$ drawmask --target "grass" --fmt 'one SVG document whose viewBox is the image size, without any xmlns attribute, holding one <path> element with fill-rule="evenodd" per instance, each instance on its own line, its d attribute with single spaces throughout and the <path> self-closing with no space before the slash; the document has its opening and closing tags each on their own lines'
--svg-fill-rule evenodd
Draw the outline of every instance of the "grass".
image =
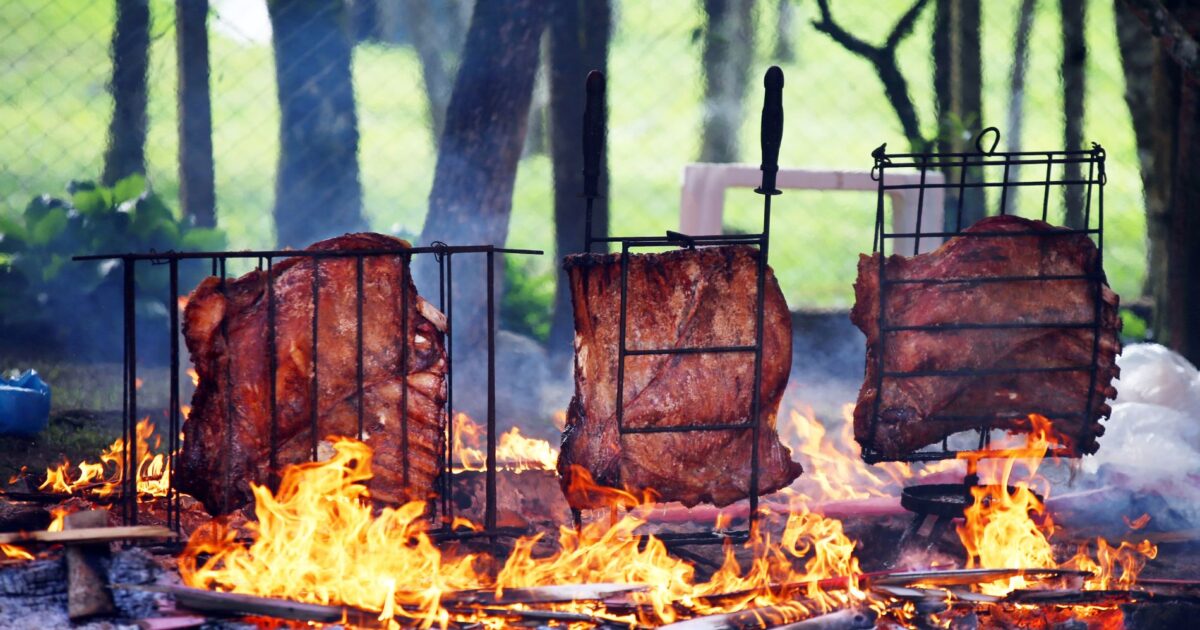
<svg viewBox="0 0 1200 630">
<path fill-rule="evenodd" d="M 107 56 L 112 27 L 112 3 L 79 0 L 11 0 L 0 7 L 0 56 L 7 70 L 0 95 L 0 213 L 18 213 L 33 194 L 60 190 L 68 179 L 99 176 L 111 101 L 104 88 L 112 68 Z M 657 0 L 653 2 L 619 2 L 610 63 L 610 155 L 613 226 L 619 234 L 659 233 L 678 226 L 680 170 L 699 154 L 703 88 L 697 32 L 703 20 L 695 0 Z M 883 142 L 896 149 L 906 146 L 895 117 L 870 66 L 810 27 L 814 3 L 797 2 L 796 61 L 784 65 L 786 126 L 780 161 L 783 166 L 868 170 L 871 150 Z M 418 62 L 410 49 L 361 44 L 355 51 L 354 74 L 361 134 L 360 158 L 367 216 L 375 229 L 409 235 L 420 232 L 436 156 L 427 118 Z M 278 114 L 270 46 L 232 40 L 214 28 L 211 45 L 214 130 L 219 220 L 235 248 L 271 245 Z M 1137 295 L 1145 274 L 1145 223 L 1133 134 L 1127 109 L 1110 2 L 1089 2 L 1086 139 L 1102 142 L 1108 151 L 1105 256 L 1109 278 L 1119 294 Z M 849 305 L 857 253 L 869 250 L 875 206 L 873 193 L 787 192 L 775 205 L 772 260 L 792 307 L 843 308 Z M 155 188 L 169 199 L 178 197 L 173 4 L 167 0 L 152 0 L 153 30 L 148 171 Z M 1056 3 L 1038 3 L 1028 79 L 1024 147 L 1061 148 L 1062 142 L 1059 23 Z M 507 244 L 553 251 L 551 167 L 545 155 L 533 155 L 521 162 Z M 1007 113 L 1007 86 L 1018 0 L 1006 0 L 983 5 L 985 123 L 1002 125 Z M 935 128 L 929 51 L 931 8 L 898 52 L 927 135 Z M 774 3 L 760 3 L 758 50 L 742 133 L 744 162 L 758 162 L 757 119 L 761 104 L 760 73 L 770 62 Z M 876 3 L 834 1 L 835 16 L 852 32 L 879 42 L 909 2 L 890 0 Z M 748 191 L 732 191 L 727 200 L 727 224 L 733 229 L 755 229 L 760 201 Z M 555 261 L 547 254 L 527 269 L 551 283 Z"/>
</svg>

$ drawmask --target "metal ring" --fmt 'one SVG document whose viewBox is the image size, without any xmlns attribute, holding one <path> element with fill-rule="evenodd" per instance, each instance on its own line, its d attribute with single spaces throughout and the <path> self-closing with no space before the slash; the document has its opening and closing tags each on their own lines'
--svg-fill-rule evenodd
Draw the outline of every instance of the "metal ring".
<svg viewBox="0 0 1200 630">
<path fill-rule="evenodd" d="M 1000 130 L 993 126 L 984 129 L 978 134 L 975 140 L 976 147 L 979 153 L 986 155 L 992 155 L 997 147 L 1000 140 Z M 995 136 L 991 146 L 988 150 L 984 150 L 983 145 L 982 146 L 984 136 L 990 132 L 994 132 Z"/>
<path fill-rule="evenodd" d="M 435 240 L 430 243 L 430 247 L 435 248 L 433 253 L 436 261 L 440 263 L 446 255 L 446 250 L 449 246 L 443 241 Z"/>
</svg>

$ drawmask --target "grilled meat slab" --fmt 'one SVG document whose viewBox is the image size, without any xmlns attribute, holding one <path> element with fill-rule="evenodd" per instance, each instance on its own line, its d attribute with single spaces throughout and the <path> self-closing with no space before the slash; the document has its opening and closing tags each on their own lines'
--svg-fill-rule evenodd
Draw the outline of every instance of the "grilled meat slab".
<svg viewBox="0 0 1200 630">
<path fill-rule="evenodd" d="M 359 430 L 357 376 L 357 285 L 355 257 L 302 258 L 292 257 L 274 264 L 270 274 L 257 270 L 235 279 L 206 278 L 191 294 L 184 314 L 184 335 L 200 380 L 184 428 L 185 437 L 177 475 L 179 487 L 202 501 L 211 513 L 226 513 L 252 500 L 249 482 L 266 483 L 270 476 L 272 445 L 270 355 L 274 354 L 276 417 L 274 439 L 278 466 L 309 461 L 328 435 L 357 436 Z M 401 256 L 368 256 L 363 259 L 362 323 L 363 437 L 374 449 L 374 478 L 368 484 L 376 501 L 393 502 L 426 498 L 433 493 L 443 447 L 446 358 L 444 350 L 444 316 L 418 295 Z M 307 249 L 318 251 L 408 249 L 407 242 L 380 234 L 358 233 L 318 242 Z M 274 290 L 274 347 L 269 346 L 268 281 Z M 317 339 L 313 341 L 313 268 L 318 270 Z M 407 343 L 407 379 L 401 363 L 402 346 Z M 402 421 L 405 399 L 407 403 L 407 423 Z"/>
<path fill-rule="evenodd" d="M 1034 324 L 1008 328 L 880 331 L 879 254 L 861 256 L 851 319 L 867 336 L 866 373 L 854 413 L 856 440 L 881 452 L 885 458 L 894 458 L 941 440 L 945 436 L 981 426 L 1016 431 L 1029 430 L 1028 413 L 1039 413 L 1055 421 L 1054 428 L 1077 453 L 1094 453 L 1103 430 L 1098 420 L 1111 412 L 1104 398 L 1116 396 L 1110 382 L 1120 373 L 1114 359 L 1119 352 L 1118 296 L 1109 288 L 1101 272 L 1098 280 L 1081 279 L 988 281 L 1004 276 L 1074 276 L 1096 272 L 1098 249 L 1086 235 L 1070 233 L 1047 223 L 1013 216 L 995 216 L 980 221 L 964 232 L 1001 234 L 994 236 L 955 236 L 934 252 L 908 257 L 893 255 L 885 259 L 884 272 L 889 282 L 882 316 L 887 327 L 952 327 L 964 324 Z M 1017 367 L 1045 369 L 1041 372 L 977 374 L 982 371 Z M 879 388 L 878 358 L 885 343 L 885 375 Z M 1093 381 L 1093 343 L 1098 334 L 1093 395 L 1088 398 Z M 917 371 L 925 376 L 892 376 L 888 373 Z M 961 281 L 933 285 L 922 280 L 956 279 Z M 945 374 L 961 370 L 974 372 L 966 376 Z"/>
<path fill-rule="evenodd" d="M 702 502 L 726 505 L 749 495 L 753 436 L 751 429 L 619 435 L 616 415 L 621 272 L 620 254 L 578 254 L 564 260 L 571 288 L 575 323 L 575 393 L 569 407 L 558 466 L 567 500 L 575 508 L 598 507 L 604 500 L 579 490 L 585 472 L 603 486 L 655 492 L 661 501 L 679 501 L 689 506 Z M 628 267 L 626 345 L 632 350 L 755 344 L 757 250 L 745 245 L 629 255 Z M 750 352 L 710 354 L 636 355 L 627 357 L 624 371 L 623 424 L 627 428 L 750 423 L 755 360 Z M 789 485 L 802 471 L 775 433 L 775 417 L 791 368 L 791 316 L 773 273 L 768 269 L 766 281 L 763 350 L 759 427 L 759 492 L 764 494 Z"/>
</svg>

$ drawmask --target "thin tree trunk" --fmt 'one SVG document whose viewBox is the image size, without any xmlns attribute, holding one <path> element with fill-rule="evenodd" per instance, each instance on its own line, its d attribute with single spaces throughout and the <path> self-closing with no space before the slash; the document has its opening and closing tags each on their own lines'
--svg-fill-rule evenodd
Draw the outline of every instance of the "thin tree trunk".
<svg viewBox="0 0 1200 630">
<path fill-rule="evenodd" d="M 937 0 L 933 35 L 934 81 L 938 115 L 938 147 L 941 152 L 969 152 L 975 150 L 974 139 L 982 128 L 982 66 L 980 36 L 981 22 L 981 8 L 979 0 Z M 986 214 L 984 190 L 979 188 L 951 188 L 946 189 L 945 201 L 944 228 L 949 231 L 968 227 Z M 965 178 L 958 167 L 946 166 L 941 169 L 948 182 L 964 181 L 969 184 L 980 181 L 982 173 L 978 167 L 968 168 Z"/>
<path fill-rule="evenodd" d="M 348 35 L 346 5 L 340 0 L 272 0 L 268 5 L 273 32 L 277 86 L 281 112 L 280 152 L 274 212 L 278 243 L 282 246 L 303 247 L 316 240 L 345 232 L 364 229 L 366 225 L 361 213 L 362 192 L 358 164 L 358 125 L 351 74 L 352 49 Z"/>
<path fill-rule="evenodd" d="M 582 198 L 583 186 L 582 127 L 585 96 L 585 77 L 590 70 L 607 71 L 608 42 L 611 36 L 611 6 L 609 0 L 561 0 L 551 9 L 549 59 L 551 151 L 554 171 L 556 244 L 555 261 L 561 260 L 565 255 L 583 251 L 585 212 Z M 554 308 L 547 348 L 553 358 L 569 357 L 573 348 L 574 326 L 570 292 L 565 273 L 560 267 L 557 277 Z M 608 233 L 608 183 L 607 152 L 604 152 L 600 178 L 600 196 L 595 202 L 593 213 L 593 236 L 601 237 Z"/>
<path fill-rule="evenodd" d="M 1014 36 L 1014 46 L 1013 65 L 1011 74 L 1006 132 L 1008 151 L 1020 151 L 1023 145 L 1022 141 L 1024 113 L 1025 77 L 1028 64 L 1028 48 L 1030 35 L 1032 28 L 1036 0 L 1022 0 L 1019 10 L 1017 27 Z M 1004 211 L 1010 213 L 1014 212 L 1016 195 L 1007 195 Z M 1012 181 L 1019 181 L 1020 165 L 1012 165 L 1011 176 Z"/>
<path fill-rule="evenodd" d="M 1060 0 L 1063 36 L 1062 79 L 1064 114 L 1064 143 L 1067 150 L 1080 150 L 1083 146 L 1083 136 L 1085 89 L 1085 69 L 1087 54 L 1085 35 L 1086 0 Z M 1070 227 L 1084 228 L 1084 185 L 1069 185 L 1064 187 L 1066 215 L 1065 224 Z M 1083 176 L 1080 163 L 1064 164 L 1064 174 L 1066 180 L 1080 180 Z"/>
<path fill-rule="evenodd" d="M 1154 156 L 1154 128 L 1155 122 L 1154 75 L 1157 62 L 1157 45 L 1150 32 L 1123 0 L 1114 0 L 1114 11 L 1125 82 L 1125 100 L 1130 112 L 1136 140 L 1149 238 L 1148 258 L 1150 270 L 1160 269 L 1162 252 L 1156 244 L 1163 241 L 1162 235 L 1155 232 L 1162 229 L 1163 200 L 1151 194 L 1156 186 L 1157 171 Z M 1153 275 L 1148 273 L 1143 284 L 1143 296 L 1152 296 Z"/>
<path fill-rule="evenodd" d="M 466 22 L 456 7 L 431 0 L 405 0 L 398 3 L 410 38 L 420 61 L 428 104 L 428 111 L 434 138 L 440 138 L 443 130 L 446 110 L 452 93 L 453 80 L 466 32 Z"/>
<path fill-rule="evenodd" d="M 776 60 L 783 63 L 790 63 L 796 60 L 795 43 L 795 7 L 792 0 L 777 0 L 776 39 L 772 57 Z"/>
<path fill-rule="evenodd" d="M 103 184 L 110 185 L 131 174 L 145 172 L 145 146 L 147 130 L 147 72 L 148 68 L 150 12 L 148 0 L 116 0 L 116 16 L 111 51 L 113 66 L 113 72 L 109 89 L 114 99 L 114 107 L 108 133 L 108 142 L 102 177 Z"/>
<path fill-rule="evenodd" d="M 1200 168 L 1200 82 L 1188 75 L 1175 57 L 1160 54 L 1154 75 L 1155 122 L 1154 147 L 1155 178 L 1148 194 L 1148 208 L 1162 207 L 1161 215 L 1148 216 L 1151 249 L 1159 251 L 1150 257 L 1153 264 L 1148 274 L 1153 287 L 1154 306 L 1153 329 L 1155 340 L 1170 347 L 1195 364 L 1200 364 L 1200 246 L 1200 178 L 1194 177 Z M 1182 2 L 1168 4 L 1193 41 L 1200 32 L 1200 15 L 1179 10 Z"/>
<path fill-rule="evenodd" d="M 958 96 L 958 115 L 962 128 L 965 147 L 971 150 L 975 147 L 975 139 L 982 129 L 982 90 L 981 11 L 980 0 L 958 0 L 958 44 L 956 58 L 959 64 L 956 89 Z M 966 188 L 963 209 L 962 224 L 964 228 L 983 218 L 987 214 L 984 188 Z M 967 183 L 979 183 L 982 179 L 982 167 L 968 168 Z"/>
<path fill-rule="evenodd" d="M 195 225 L 203 227 L 216 226 L 212 126 L 209 80 L 209 57 L 207 32 L 208 0 L 176 0 L 176 45 L 178 72 L 179 150 L 180 203 L 183 215 Z"/>
<path fill-rule="evenodd" d="M 754 0 L 703 0 L 706 18 L 702 62 L 705 79 L 704 112 L 700 162 L 736 162 L 740 156 L 739 134 L 744 118 L 744 101 L 754 49 Z"/>
<path fill-rule="evenodd" d="M 524 142 L 535 73 L 538 66 L 540 36 L 546 23 L 547 5 L 540 0 L 491 0 L 477 2 L 466 38 L 462 59 L 447 111 L 421 243 L 443 241 L 452 244 L 504 244 L 507 238 L 517 167 Z M 481 408 L 485 370 L 483 345 L 486 338 L 487 268 L 482 255 L 455 256 L 453 275 L 453 333 L 456 405 L 478 412 Z M 420 258 L 415 266 L 419 288 L 427 295 L 437 295 L 437 271 L 428 257 Z M 499 311 L 499 291 L 503 282 L 503 256 L 496 256 L 495 309 Z"/>
</svg>

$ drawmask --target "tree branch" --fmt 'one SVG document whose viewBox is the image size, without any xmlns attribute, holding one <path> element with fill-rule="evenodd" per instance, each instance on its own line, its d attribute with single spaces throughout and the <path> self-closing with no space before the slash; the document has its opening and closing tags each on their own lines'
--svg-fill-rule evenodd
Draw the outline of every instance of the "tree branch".
<svg viewBox="0 0 1200 630">
<path fill-rule="evenodd" d="M 1163 50 L 1178 63 L 1182 70 L 1200 80 L 1200 45 L 1196 40 L 1159 0 L 1123 0 L 1131 10 L 1151 31 L 1163 43 Z"/>
<path fill-rule="evenodd" d="M 897 23 L 888 37 L 885 43 L 884 49 L 895 50 L 903 39 L 910 35 L 917 19 L 929 0 L 917 0 L 901 18 Z"/>
<path fill-rule="evenodd" d="M 813 25 L 815 29 L 826 34 L 849 51 L 873 61 L 882 53 L 883 49 L 872 45 L 858 38 L 845 30 L 833 20 L 827 0 L 817 0 L 821 15 L 820 21 L 813 20 Z"/>
<path fill-rule="evenodd" d="M 828 0 L 817 0 L 821 20 L 813 20 L 814 29 L 826 34 L 849 51 L 866 59 L 872 63 L 883 85 L 887 98 L 898 116 L 907 140 L 914 151 L 922 151 L 928 143 L 921 133 L 919 119 L 907 87 L 907 83 L 896 59 L 896 49 L 899 43 L 910 34 L 917 18 L 929 0 L 917 0 L 893 27 L 884 46 L 872 45 L 845 30 L 833 20 Z"/>
</svg>

